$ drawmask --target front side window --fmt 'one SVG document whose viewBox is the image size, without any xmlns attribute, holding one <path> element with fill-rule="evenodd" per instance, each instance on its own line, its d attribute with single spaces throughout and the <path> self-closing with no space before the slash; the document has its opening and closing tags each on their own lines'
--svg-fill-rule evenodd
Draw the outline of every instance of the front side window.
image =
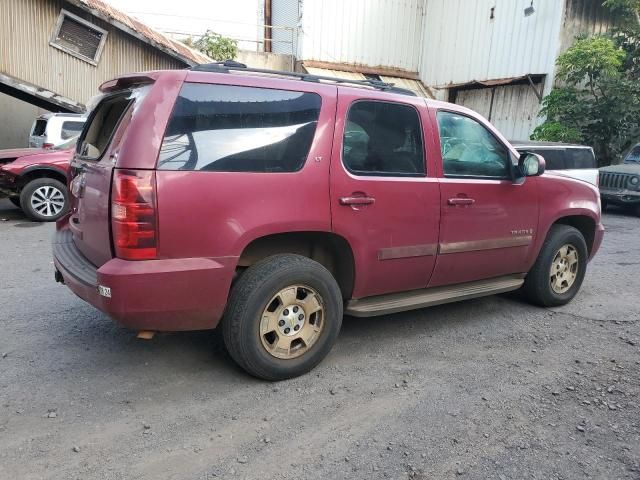
<svg viewBox="0 0 640 480">
<path fill-rule="evenodd" d="M 625 157 L 624 163 L 640 163 L 640 144 L 634 147 L 629 153 L 626 158 Z"/>
<path fill-rule="evenodd" d="M 242 172 L 293 172 L 302 168 L 309 153 L 316 130 L 321 106 L 321 97 L 313 93 L 237 86 L 185 83 L 175 105 L 165 133 L 158 160 L 158 169 L 169 170 L 192 170 Z"/>
<path fill-rule="evenodd" d="M 348 113 L 343 142 L 343 163 L 348 170 L 357 175 L 381 175 L 385 176 L 424 175 L 425 171 L 422 130 L 417 110 L 409 105 L 372 101 L 358 101 L 351 106 Z"/>
<path fill-rule="evenodd" d="M 510 156 L 506 147 L 494 137 L 492 133 L 477 121 L 473 119 L 462 115 L 444 111 L 440 111 L 437 115 L 440 138 L 444 172 L 444 176 L 476 177 L 502 179 L 511 178 Z"/>
</svg>

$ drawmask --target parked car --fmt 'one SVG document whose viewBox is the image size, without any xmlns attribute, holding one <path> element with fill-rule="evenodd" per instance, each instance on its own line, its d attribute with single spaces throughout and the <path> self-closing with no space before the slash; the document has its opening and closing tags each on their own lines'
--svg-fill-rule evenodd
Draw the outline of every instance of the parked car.
<svg viewBox="0 0 640 480">
<path fill-rule="evenodd" d="M 28 146 L 32 148 L 51 148 L 56 147 L 79 135 L 83 127 L 86 120 L 85 116 L 81 114 L 55 113 L 49 113 L 40 116 L 34 121 L 29 138 Z"/>
<path fill-rule="evenodd" d="M 22 209 L 29 218 L 36 221 L 55 221 L 63 216 L 69 208 L 69 195 L 67 187 L 67 175 L 71 159 L 78 138 L 77 136 L 52 149 L 33 148 L 27 149 L 12 149 L 0 151 L 0 193 L 7 195 L 13 204 Z"/>
<path fill-rule="evenodd" d="M 586 181 L 598 187 L 598 164 L 593 149 L 589 146 L 573 144 L 569 144 L 553 142 L 529 141 L 511 141 L 511 144 L 520 152 L 530 152 L 542 155 L 545 159 L 547 171 L 552 170 L 564 175 L 581 180 Z"/>
<path fill-rule="evenodd" d="M 632 209 L 636 215 L 640 215 L 640 144 L 636 144 L 628 153 L 625 157 L 622 164 L 608 166 L 600 168 L 600 189 L 603 208 L 610 204 L 624 207 Z"/>
<path fill-rule="evenodd" d="M 603 237 L 597 188 L 584 182 L 544 172 L 545 160 L 534 154 L 520 154 L 483 118 L 462 106 L 427 100 L 378 81 L 327 81 L 315 76 L 247 69 L 235 63 L 123 76 L 100 86 L 104 96 L 90 115 L 71 168 L 72 211 L 58 222 L 53 247 L 56 280 L 64 283 L 77 295 L 126 326 L 148 336 L 152 331 L 210 329 L 221 324 L 224 340 L 233 359 L 250 374 L 273 381 L 307 373 L 327 355 L 339 334 L 343 314 L 369 317 L 520 289 L 536 304 L 551 307 L 568 303 L 580 289 L 589 259 L 596 254 Z"/>
</svg>

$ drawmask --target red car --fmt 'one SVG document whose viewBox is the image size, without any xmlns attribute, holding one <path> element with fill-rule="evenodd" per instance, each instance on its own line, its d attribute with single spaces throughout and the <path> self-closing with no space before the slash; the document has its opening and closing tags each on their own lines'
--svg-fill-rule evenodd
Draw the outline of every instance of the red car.
<svg viewBox="0 0 640 480">
<path fill-rule="evenodd" d="M 26 215 L 33 220 L 44 222 L 57 220 L 67 213 L 69 206 L 69 195 L 67 187 L 67 176 L 77 137 L 76 137 L 52 149 L 32 148 L 0 150 L 0 194 L 8 196 L 12 203 L 23 210 Z"/>
<path fill-rule="evenodd" d="M 125 76 L 101 85 L 103 97 L 88 119 L 72 163 L 72 211 L 58 223 L 53 247 L 56 278 L 82 298 L 129 328 L 141 331 L 212 329 L 221 325 L 226 346 L 237 363 L 253 375 L 274 381 L 308 372 L 328 354 L 340 330 L 343 313 L 356 316 L 380 315 L 519 289 L 534 303 L 551 307 L 569 302 L 581 286 L 589 260 L 595 255 L 603 239 L 598 190 L 588 183 L 544 172 L 544 158 L 534 154 L 520 154 L 481 116 L 461 106 L 414 97 L 408 92 L 377 81 L 350 82 L 308 75 L 247 69 L 236 63 L 204 65 L 183 71 L 162 71 Z"/>
</svg>

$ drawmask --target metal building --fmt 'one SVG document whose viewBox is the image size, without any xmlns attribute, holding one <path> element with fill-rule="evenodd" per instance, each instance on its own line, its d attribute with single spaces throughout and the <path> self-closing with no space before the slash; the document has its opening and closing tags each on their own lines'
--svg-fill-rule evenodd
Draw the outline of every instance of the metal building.
<svg viewBox="0 0 640 480">
<path fill-rule="evenodd" d="M 423 48 L 419 68 L 421 81 L 437 89 L 440 98 L 467 106 L 487 117 L 508 137 L 514 139 L 527 139 L 541 120 L 538 115 L 541 99 L 555 86 L 556 58 L 571 45 L 578 34 L 602 33 L 612 26 L 613 20 L 600 0 L 437 0 L 426 0 L 423 28 Z"/>
<path fill-rule="evenodd" d="M 556 57 L 571 45 L 578 34 L 602 33 L 615 23 L 599 0 L 300 0 L 297 48 L 297 56 L 306 70 L 312 73 L 360 78 L 380 78 L 413 90 L 420 94 L 465 105 L 488 117 L 507 137 L 526 140 L 541 120 L 538 116 L 541 99 L 554 87 Z M 291 0 L 265 0 L 276 9 L 295 2 Z"/>
<path fill-rule="evenodd" d="M 208 61 L 207 57 L 151 29 L 137 20 L 115 9 L 101 0 L 1 0 L 0 5 L 0 106 L 0 121 L 4 125 L 0 148 L 15 146 L 26 146 L 27 136 L 34 114 L 44 110 L 58 112 L 82 112 L 87 101 L 96 95 L 98 86 L 105 81 L 123 73 L 159 69 L 181 68 Z M 21 118 L 20 122 L 9 122 L 9 118 Z"/>
</svg>

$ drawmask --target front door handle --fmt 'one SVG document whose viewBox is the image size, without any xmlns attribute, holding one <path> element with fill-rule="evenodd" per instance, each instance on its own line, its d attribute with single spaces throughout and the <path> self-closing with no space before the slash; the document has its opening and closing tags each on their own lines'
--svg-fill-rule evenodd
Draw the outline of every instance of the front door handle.
<svg viewBox="0 0 640 480">
<path fill-rule="evenodd" d="M 363 205 L 369 205 L 375 203 L 375 198 L 366 196 L 351 196 L 347 197 L 340 197 L 339 200 L 340 205 L 352 206 Z"/>
<path fill-rule="evenodd" d="M 456 206 L 461 205 L 472 205 L 475 203 L 475 199 L 464 197 L 456 197 L 454 198 L 449 198 L 447 202 L 449 206 L 450 205 Z"/>
</svg>

